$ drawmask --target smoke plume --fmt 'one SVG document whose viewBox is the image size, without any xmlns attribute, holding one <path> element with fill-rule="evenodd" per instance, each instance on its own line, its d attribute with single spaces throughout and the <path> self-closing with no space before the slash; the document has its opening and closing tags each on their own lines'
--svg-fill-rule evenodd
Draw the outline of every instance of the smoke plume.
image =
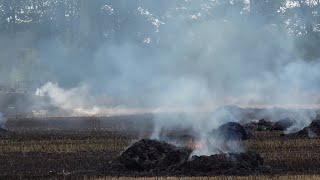
<svg viewBox="0 0 320 180">
<path fill-rule="evenodd" d="M 227 121 L 240 121 L 242 115 L 220 110 L 213 112 L 215 108 L 231 105 L 236 105 L 242 107 L 279 107 L 291 109 L 298 114 L 296 129 L 300 128 L 310 122 L 315 113 L 301 113 L 295 109 L 319 107 L 320 73 L 320 62 L 304 59 L 298 55 L 294 44 L 295 38 L 289 33 L 290 29 L 270 23 L 262 17 L 246 18 L 245 14 L 250 14 L 247 1 L 240 7 L 229 8 L 227 12 L 221 7 L 210 13 L 212 9 L 220 6 L 213 6 L 214 1 L 172 1 L 164 3 L 148 2 L 141 1 L 138 6 L 131 3 L 117 1 L 101 9 L 109 12 L 111 19 L 105 19 L 109 24 L 119 23 L 108 31 L 103 32 L 105 40 L 95 38 L 94 28 L 89 25 L 85 29 L 92 30 L 92 38 L 89 32 L 82 42 L 75 45 L 63 38 L 65 34 L 55 37 L 38 39 L 28 33 L 20 33 L 13 41 L 7 40 L 8 48 L 17 44 L 24 47 L 29 42 L 33 42 L 35 51 L 34 59 L 38 59 L 37 68 L 33 66 L 22 68 L 10 73 L 14 78 L 24 71 L 30 72 L 28 77 L 46 82 L 42 87 L 38 87 L 36 94 L 40 96 L 48 96 L 52 105 L 65 110 L 73 114 L 79 112 L 91 115 L 101 114 L 105 108 L 109 113 L 120 108 L 122 112 L 154 112 L 158 109 L 176 110 L 197 109 L 197 113 L 192 111 L 183 119 L 179 116 L 174 116 L 169 121 L 160 116 L 155 115 L 155 130 L 152 137 L 159 138 L 161 130 L 175 127 L 188 126 L 201 133 L 201 141 L 206 142 L 209 138 L 205 136 L 215 128 Z M 9 52 L 1 53 L 0 58 L 9 59 L 13 54 Z M 209 109 L 210 113 L 202 116 L 198 113 Z M 211 144 L 220 144 L 213 141 Z M 1 37 L 1 41 L 6 37 Z M 203 152 L 207 154 L 213 152 Z"/>
<path fill-rule="evenodd" d="M 0 111 L 0 128 L 5 128 L 5 124 L 7 120 L 4 116 L 3 118 L 3 115 Z"/>
<path fill-rule="evenodd" d="M 57 107 L 58 107 L 72 114 L 70 115 L 80 113 L 77 115 L 85 114 L 90 115 L 94 115 L 99 113 L 99 109 L 98 104 L 96 104 L 94 99 L 93 98 L 89 96 L 88 89 L 86 85 L 82 85 L 78 87 L 69 89 L 67 90 L 61 88 L 56 84 L 54 84 L 50 82 L 49 82 L 42 86 L 43 87 L 37 89 L 36 94 L 38 96 L 48 96 L 50 99 L 50 103 Z"/>
</svg>

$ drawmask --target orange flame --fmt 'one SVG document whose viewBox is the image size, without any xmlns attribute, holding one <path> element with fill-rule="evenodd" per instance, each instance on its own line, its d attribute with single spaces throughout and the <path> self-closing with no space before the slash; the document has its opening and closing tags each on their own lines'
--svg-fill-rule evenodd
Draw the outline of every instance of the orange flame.
<svg viewBox="0 0 320 180">
<path fill-rule="evenodd" d="M 194 150 L 195 149 L 202 149 L 203 145 L 199 143 L 195 143 L 193 140 L 193 138 L 190 138 L 188 142 L 188 143 L 187 147 Z"/>
</svg>

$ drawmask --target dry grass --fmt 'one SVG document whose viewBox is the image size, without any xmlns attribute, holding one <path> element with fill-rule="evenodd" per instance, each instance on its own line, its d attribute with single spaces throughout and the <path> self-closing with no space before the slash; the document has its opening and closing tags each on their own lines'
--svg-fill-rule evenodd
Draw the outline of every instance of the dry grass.
<svg viewBox="0 0 320 180">
<path fill-rule="evenodd" d="M 11 142 L 8 140 L 0 141 L 0 154 L 6 153 L 21 152 L 36 152 L 55 153 L 70 152 L 93 151 L 99 151 L 103 150 L 112 151 L 123 151 L 130 142 L 126 139 L 106 139 L 104 140 L 51 140 L 33 141 Z"/>
<path fill-rule="evenodd" d="M 237 177 L 226 177 L 222 176 L 216 177 L 194 177 L 166 178 L 162 177 L 146 178 L 120 178 L 118 179 L 147 180 L 165 179 L 174 180 L 182 180 L 197 179 L 195 180 L 210 179 L 259 179 L 263 180 L 266 179 L 320 179 L 320 176 L 314 176 L 309 174 L 319 174 L 320 170 L 320 139 L 287 139 L 279 138 L 280 133 L 260 132 L 257 134 L 264 140 L 256 139 L 244 141 L 244 146 L 251 150 L 256 151 L 261 154 L 264 159 L 265 164 L 271 166 L 274 170 L 273 174 L 285 175 L 306 174 L 299 176 L 259 176 Z M 78 139 L 78 136 L 74 136 L 69 134 L 64 136 L 57 135 L 57 138 L 35 140 L 31 138 L 31 140 L 17 138 L 0 140 L 0 154 L 2 157 L 11 156 L 11 153 L 48 153 L 57 154 L 70 153 L 83 155 L 89 152 L 97 152 L 98 154 L 103 151 L 106 152 L 114 152 L 113 155 L 117 154 L 124 150 L 133 141 L 132 137 L 120 137 L 111 132 L 110 136 L 105 134 L 101 137 L 100 135 L 93 135 L 92 139 L 88 134 L 88 139 Z M 105 177 L 99 179 L 106 179 L 115 180 L 119 178 Z M 17 162 L 13 161 L 12 164 L 20 164 L 20 160 L 16 158 Z M 89 156 L 94 155 L 89 153 Z M 24 162 L 29 164 L 29 161 Z"/>
<path fill-rule="evenodd" d="M 278 139 L 276 140 L 266 140 L 268 141 L 252 140 L 246 141 L 245 143 L 249 148 L 253 148 L 256 150 L 262 151 L 266 150 L 268 151 L 272 146 L 272 148 L 276 148 L 278 150 L 283 150 L 302 149 L 300 148 L 309 149 L 319 149 L 320 147 L 320 139 L 302 139 L 282 140 Z"/>
<path fill-rule="evenodd" d="M 320 176 L 308 175 L 297 175 L 295 176 L 227 176 L 207 177 L 150 177 L 138 178 L 130 177 L 132 178 L 126 177 L 122 177 L 118 178 L 112 177 L 94 178 L 92 179 L 99 180 L 302 180 L 300 179 L 307 180 L 316 180 L 320 179 Z"/>
<path fill-rule="evenodd" d="M 245 142 L 245 144 L 248 148 L 249 149 L 259 152 L 265 159 L 267 161 L 277 160 L 282 161 L 292 161 L 290 160 L 301 161 L 299 162 L 309 159 L 316 160 L 320 160 L 320 139 L 304 139 L 302 140 L 285 140 L 259 141 L 249 141 Z"/>
<path fill-rule="evenodd" d="M 320 139 L 297 139 L 285 140 L 273 138 L 269 140 L 253 140 L 245 141 L 244 144 L 248 149 L 256 151 L 261 154 L 264 159 L 265 164 L 275 167 L 286 168 L 292 171 L 295 169 L 315 171 L 320 169 Z M 79 140 L 75 139 L 38 140 L 22 141 L 0 140 L 0 154 L 13 153 L 26 153 L 30 152 L 39 153 L 68 153 L 104 151 L 120 152 L 124 150 L 133 140 L 129 138 L 118 138 L 113 135 L 108 138 Z M 259 135 L 266 135 L 270 138 L 273 134 L 264 132 Z"/>
</svg>

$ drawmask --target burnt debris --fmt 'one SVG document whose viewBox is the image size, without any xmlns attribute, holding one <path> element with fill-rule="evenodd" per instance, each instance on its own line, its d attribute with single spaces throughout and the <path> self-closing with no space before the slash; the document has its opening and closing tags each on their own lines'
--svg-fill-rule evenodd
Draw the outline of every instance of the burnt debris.
<svg viewBox="0 0 320 180">
<path fill-rule="evenodd" d="M 315 138 L 320 136 L 320 119 L 315 119 L 317 120 L 313 120 L 310 125 L 295 133 L 287 134 L 286 137 L 293 138 Z"/>
<path fill-rule="evenodd" d="M 262 173 L 269 170 L 263 165 L 263 160 L 260 155 L 251 151 L 247 151 L 249 152 L 241 153 L 217 154 L 209 156 L 195 156 L 191 157 L 191 160 L 184 163 L 179 166 L 175 170 L 177 174 L 182 175 L 198 176 L 219 175 L 246 175 L 258 173 Z"/>
<path fill-rule="evenodd" d="M 9 131 L 1 127 L 0 128 L 0 135 L 4 135 L 8 133 L 9 133 Z"/>
<path fill-rule="evenodd" d="M 209 156 L 192 156 L 192 149 L 185 147 L 178 147 L 174 145 L 159 141 L 146 139 L 142 139 L 131 146 L 120 155 L 120 156 L 110 163 L 111 171 L 115 173 L 118 172 L 128 172 L 125 174 L 146 175 L 157 175 L 166 176 L 181 175 L 192 176 L 223 175 L 245 175 L 265 172 L 267 168 L 263 164 L 263 160 L 259 154 L 250 151 L 243 153 L 217 154 Z"/>
<path fill-rule="evenodd" d="M 249 136 L 244 127 L 240 124 L 236 122 L 229 122 L 224 124 L 223 124 L 216 129 L 214 129 L 207 135 L 210 137 L 214 137 L 215 139 L 230 140 L 235 140 L 237 141 L 244 140 L 248 139 Z M 194 140 L 198 140 L 200 137 L 199 133 L 191 129 L 181 129 L 183 130 L 167 131 L 162 131 L 160 134 L 160 139 L 169 142 L 174 142 L 182 144 L 186 144 L 190 139 Z"/>
<path fill-rule="evenodd" d="M 182 128 L 184 129 L 166 130 L 162 130 L 159 135 L 159 138 L 167 142 L 173 142 L 178 143 L 185 144 L 191 139 L 199 139 L 199 134 L 191 128 Z"/>
<path fill-rule="evenodd" d="M 171 144 L 166 143 L 162 141 L 158 141 L 146 139 L 142 139 L 131 146 L 118 157 L 116 161 L 119 168 L 134 171 L 141 172 L 158 171 L 162 171 L 162 170 L 170 167 L 175 166 L 184 162 L 187 161 L 192 151 L 191 149 L 181 147 L 177 147 Z"/>
<path fill-rule="evenodd" d="M 259 121 L 255 122 L 255 121 L 245 124 L 244 127 L 247 131 L 284 131 L 286 130 L 295 124 L 295 121 L 288 118 L 284 118 L 286 119 L 282 119 L 276 122 L 271 122 L 264 119 L 260 119 Z"/>
<path fill-rule="evenodd" d="M 289 118 L 285 118 L 280 120 L 276 122 L 275 121 L 274 127 L 275 125 L 276 129 L 281 129 L 282 131 L 286 131 L 286 130 L 294 125 L 295 125 L 296 121 Z"/>
<path fill-rule="evenodd" d="M 248 137 L 248 135 L 246 131 L 243 126 L 238 123 L 234 122 L 229 122 L 219 126 L 220 127 L 216 130 L 213 130 L 213 134 L 218 136 L 217 137 L 217 138 L 227 140 L 246 140 Z"/>
</svg>

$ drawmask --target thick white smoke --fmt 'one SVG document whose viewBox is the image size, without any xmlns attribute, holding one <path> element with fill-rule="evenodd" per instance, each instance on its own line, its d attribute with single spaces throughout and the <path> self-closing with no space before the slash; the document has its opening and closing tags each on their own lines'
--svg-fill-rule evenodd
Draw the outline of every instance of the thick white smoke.
<svg viewBox="0 0 320 180">
<path fill-rule="evenodd" d="M 50 99 L 51 103 L 55 106 L 67 111 L 68 112 L 72 115 L 95 115 L 99 113 L 100 112 L 100 108 L 96 106 L 95 105 L 95 100 L 90 96 L 88 92 L 88 88 L 86 85 L 82 85 L 78 87 L 67 90 L 61 88 L 56 84 L 49 82 L 42 86 L 43 87 L 37 89 L 36 91 L 36 95 L 39 96 L 48 96 Z"/>
<path fill-rule="evenodd" d="M 235 25 L 229 22 L 221 22 L 209 21 L 192 25 L 187 25 L 183 22 L 177 21 L 182 27 L 166 27 L 165 31 L 177 35 L 171 39 L 163 38 L 162 44 L 155 48 L 141 46 L 132 42 L 121 44 L 105 44 L 96 52 L 92 63 L 94 74 L 83 81 L 87 86 L 82 85 L 68 90 L 64 90 L 51 83 L 41 87 L 39 92 L 44 92 L 52 98 L 52 103 L 64 109 L 84 111 L 90 114 L 98 113 L 101 108 L 92 100 L 95 95 L 88 87 L 108 92 L 111 98 L 110 106 L 124 105 L 128 107 L 156 108 L 207 107 L 218 107 L 231 104 L 247 107 L 274 107 L 297 108 L 317 108 L 319 100 L 317 93 L 319 89 L 320 75 L 318 71 L 320 63 L 311 61 L 302 60 L 295 56 L 292 39 L 276 29 L 260 28 L 254 28 L 250 23 L 243 25 L 239 24 Z M 151 137 L 158 138 L 161 130 L 183 125 L 192 127 L 202 135 L 200 141 L 207 142 L 209 138 L 212 143 L 204 143 L 220 146 L 221 143 L 207 137 L 208 133 L 230 119 L 224 117 L 229 114 L 220 115 L 215 114 L 208 117 L 206 122 L 199 123 L 197 119 L 182 121 L 178 118 L 167 121 L 156 117 L 155 131 Z M 303 116 L 293 128 L 298 129 L 308 124 L 313 116 Z M 197 153 L 210 154 L 212 149 L 209 145 L 206 150 Z M 231 120 L 238 121 L 242 117 L 233 117 Z M 242 150 L 239 145 L 235 145 L 235 149 Z"/>
<path fill-rule="evenodd" d="M 242 14 L 249 13 L 246 6 L 241 11 L 231 8 L 226 12 L 222 9 L 211 14 L 215 1 L 207 1 L 172 1 L 166 3 L 154 2 L 145 3 L 146 7 L 128 7 L 135 3 L 115 1 L 113 7 L 109 8 L 115 16 L 109 22 L 121 22 L 119 26 L 109 30 L 104 35 L 115 39 L 107 39 L 104 43 L 94 42 L 99 47 L 73 46 L 58 38 L 37 40 L 37 57 L 41 63 L 40 71 L 30 73 L 30 77 L 38 78 L 43 76 L 49 82 L 37 90 L 36 94 L 41 96 L 47 95 L 53 105 L 67 111 L 72 115 L 93 115 L 102 114 L 106 115 L 114 112 L 125 113 L 172 111 L 189 111 L 188 117 L 182 120 L 179 115 L 167 121 L 155 115 L 156 124 L 152 138 L 159 138 L 161 129 L 171 129 L 175 127 L 191 127 L 202 135 L 201 141 L 207 141 L 206 135 L 215 128 L 227 121 L 238 121 L 242 117 L 225 112 L 216 112 L 200 118 L 198 113 L 190 113 L 189 109 L 208 110 L 212 111 L 217 107 L 233 104 L 246 107 L 319 108 L 320 63 L 299 57 L 294 46 L 294 38 L 281 25 L 277 26 L 267 22 L 262 18 L 247 18 Z M 301 128 L 310 122 L 314 115 L 302 113 L 297 120 L 296 128 Z M 27 46 L 33 39 L 26 34 L 24 38 L 18 37 L 14 44 L 7 40 L 5 46 L 11 47 L 20 44 Z M 15 52 L 8 51 L 3 59 L 11 59 Z M 5 52 L 11 48 L 3 48 Z M 213 153 L 208 151 L 203 154 Z M 128 14 L 132 10 L 133 14 Z M 220 144 L 214 142 L 210 144 Z"/>
<path fill-rule="evenodd" d="M 0 111 L 0 128 L 5 128 L 5 125 L 7 120 L 4 116 L 3 118 L 3 115 Z"/>
</svg>

